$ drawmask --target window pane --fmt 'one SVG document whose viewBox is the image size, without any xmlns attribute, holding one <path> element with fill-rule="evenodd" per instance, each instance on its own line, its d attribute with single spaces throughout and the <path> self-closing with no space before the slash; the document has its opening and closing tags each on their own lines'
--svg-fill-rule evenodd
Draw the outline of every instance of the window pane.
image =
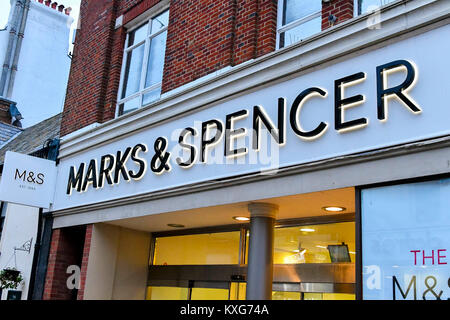
<svg viewBox="0 0 450 320">
<path fill-rule="evenodd" d="M 232 282 L 230 286 L 230 299 L 228 300 L 246 300 L 246 282 L 242 282 L 238 283 L 236 282 Z"/>
<path fill-rule="evenodd" d="M 288 264 L 311 263 L 331 263 L 333 258 L 338 257 L 340 261 L 354 262 L 355 258 L 355 226 L 354 222 L 341 223 L 279 228 L 275 228 L 274 257 L 274 264 Z M 341 248 L 345 249 L 345 256 L 342 251 L 336 250 Z"/>
<path fill-rule="evenodd" d="M 376 9 L 395 0 L 360 0 L 358 1 L 360 13 L 365 13 Z"/>
<path fill-rule="evenodd" d="M 323 300 L 323 294 L 321 293 L 304 293 L 303 300 Z"/>
<path fill-rule="evenodd" d="M 204 234 L 156 238 L 154 264 L 157 265 L 185 265 L 238 264 L 239 254 L 239 249 L 240 231 L 232 232 Z"/>
<path fill-rule="evenodd" d="M 162 81 L 165 53 L 165 48 L 167 35 L 166 31 L 151 39 L 149 58 L 147 69 L 146 87 L 159 83 Z"/>
<path fill-rule="evenodd" d="M 129 47 L 140 42 L 146 38 L 148 31 L 148 23 L 131 32 L 129 35 L 128 47 Z"/>
<path fill-rule="evenodd" d="M 144 43 L 136 48 L 129 52 L 128 52 L 126 60 L 126 65 L 125 76 L 123 86 L 122 98 L 124 98 L 139 91 L 140 87 L 140 81 L 142 69 L 143 58 L 145 46 Z"/>
<path fill-rule="evenodd" d="M 304 295 L 303 299 L 306 300 L 355 300 L 356 296 L 353 294 L 333 293 L 304 293 Z"/>
<path fill-rule="evenodd" d="M 322 0 L 284 0 L 283 24 L 284 25 L 294 21 L 305 17 L 314 13 L 320 12 L 322 8 Z"/>
<path fill-rule="evenodd" d="M 336 293 L 323 293 L 322 298 L 323 296 L 323 300 L 356 300 L 356 298 L 355 294 Z"/>
<path fill-rule="evenodd" d="M 446 300 L 450 298 L 449 278 L 450 272 L 449 256 L 450 232 L 450 178 L 437 180 L 371 188 L 361 190 L 362 261 L 363 279 L 363 298 L 370 300 L 411 300 L 420 299 L 433 300 L 437 299 Z M 425 291 L 435 285 L 436 296 Z"/>
<path fill-rule="evenodd" d="M 169 16 L 169 9 L 158 16 L 152 19 L 152 25 L 151 34 L 153 34 L 164 28 L 168 26 Z"/>
<path fill-rule="evenodd" d="M 225 289 L 205 288 L 193 288 L 191 294 L 191 300 L 228 300 L 229 298 L 229 290 Z"/>
<path fill-rule="evenodd" d="M 137 97 L 137 98 L 130 100 L 124 103 L 119 106 L 119 113 L 120 115 L 130 112 L 139 108 L 140 106 L 140 97 Z"/>
<path fill-rule="evenodd" d="M 161 94 L 161 89 L 160 87 L 147 93 L 143 95 L 143 105 L 146 105 L 159 99 Z"/>
<path fill-rule="evenodd" d="M 187 300 L 188 298 L 188 288 L 176 287 L 148 287 L 147 290 L 147 300 Z"/>
<path fill-rule="evenodd" d="M 284 47 L 297 42 L 308 37 L 318 33 L 321 31 L 321 23 L 322 21 L 320 16 L 293 28 L 288 30 L 280 35 L 280 47 Z"/>
<path fill-rule="evenodd" d="M 301 299 L 301 295 L 300 292 L 288 292 L 276 291 L 272 291 L 272 300 L 299 300 Z"/>
</svg>

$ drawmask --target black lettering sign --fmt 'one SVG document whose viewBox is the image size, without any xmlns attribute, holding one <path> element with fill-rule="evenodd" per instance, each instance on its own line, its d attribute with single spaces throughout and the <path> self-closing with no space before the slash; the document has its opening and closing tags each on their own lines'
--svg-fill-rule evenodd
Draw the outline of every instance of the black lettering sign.
<svg viewBox="0 0 450 320">
<path fill-rule="evenodd" d="M 189 159 L 185 161 L 179 157 L 175 160 L 180 167 L 187 168 L 191 167 L 194 163 L 196 158 L 196 151 L 197 153 L 195 146 L 184 141 L 187 135 L 196 136 L 197 134 L 196 130 L 194 128 L 188 127 L 183 130 L 180 134 L 178 142 L 181 147 L 186 149 L 189 150 L 190 154 Z"/>
<path fill-rule="evenodd" d="M 356 106 L 364 102 L 364 96 L 360 95 L 352 96 L 344 99 L 344 88 L 347 86 L 353 85 L 362 81 L 365 80 L 366 75 L 362 72 L 360 72 L 355 74 L 339 79 L 335 81 L 335 129 L 340 132 L 349 131 L 355 129 L 360 128 L 368 124 L 367 118 L 361 118 L 348 121 L 344 121 L 344 114 L 345 108 Z"/>
<path fill-rule="evenodd" d="M 197 130 L 191 126 L 182 130 L 178 138 L 178 144 L 183 150 L 188 152 L 188 157 L 177 157 L 176 162 L 180 167 L 186 169 L 192 167 L 196 162 L 207 163 L 208 148 L 218 144 L 224 136 L 224 157 L 235 157 L 247 154 L 250 148 L 256 153 L 261 147 L 261 133 L 263 126 L 269 133 L 271 138 L 280 146 L 286 144 L 286 112 L 287 98 L 278 97 L 276 123 L 270 118 L 262 105 L 254 105 L 251 116 L 252 128 L 251 139 L 251 146 L 235 146 L 236 139 L 247 134 L 247 128 L 243 126 L 236 126 L 235 122 L 249 116 L 249 110 L 243 109 L 225 115 L 225 126 L 220 119 L 213 119 L 202 122 L 199 143 L 189 142 L 188 137 L 193 138 L 197 136 Z M 78 168 L 70 166 L 67 184 L 67 194 L 71 194 L 73 189 L 82 192 L 87 190 L 92 183 L 93 189 L 103 188 L 105 181 L 109 185 L 119 184 L 122 177 L 125 181 L 138 180 L 144 177 L 147 167 L 147 160 L 151 160 L 149 165 L 152 172 L 158 175 L 171 171 L 171 154 L 168 138 L 161 136 L 152 141 L 154 152 L 150 159 L 146 159 L 142 154 L 149 150 L 143 142 L 111 154 L 105 154 L 99 159 L 91 159 L 86 167 L 86 163 L 81 163 Z M 415 66 L 407 60 L 398 60 L 376 67 L 377 101 L 377 116 L 380 121 L 385 121 L 387 117 L 387 99 L 393 97 L 398 99 L 414 114 L 419 114 L 421 109 L 408 94 L 417 80 Z M 340 133 L 362 128 L 368 125 L 369 119 L 365 117 L 347 120 L 345 116 L 345 112 L 347 108 L 358 106 L 365 102 L 365 95 L 359 94 L 347 97 L 346 92 L 347 88 L 358 84 L 366 80 L 366 73 L 358 72 L 334 81 L 334 104 L 330 105 L 334 111 L 334 129 Z M 326 99 L 328 95 L 327 91 L 319 87 L 309 87 L 299 93 L 292 103 L 289 113 L 289 119 L 291 128 L 296 135 L 307 142 L 321 137 L 328 130 L 328 123 L 321 121 L 311 130 L 305 130 L 301 124 L 301 110 L 308 100 L 315 97 Z M 44 184 L 44 174 L 17 170 L 16 168 L 15 179 L 40 184 Z M 388 74 L 406 69 L 406 78 L 401 84 L 388 88 L 387 79 Z M 402 295 L 408 295 L 412 283 L 408 288 L 405 294 L 395 278 L 394 285 L 398 287 Z M 132 171 L 127 168 L 130 160 L 133 166 Z M 299 153 L 303 152 L 299 147 Z"/>
<path fill-rule="evenodd" d="M 248 115 L 248 110 L 240 110 L 240 111 L 227 115 L 226 118 L 225 139 L 224 154 L 225 157 L 232 156 L 236 156 L 247 153 L 247 148 L 243 148 L 235 149 L 232 148 L 233 142 L 232 144 L 233 139 L 237 137 L 245 134 L 246 130 L 245 128 L 234 129 L 233 125 L 233 121 L 239 120 Z"/>
<path fill-rule="evenodd" d="M 71 166 L 69 171 L 69 175 L 67 187 L 67 194 L 70 195 L 72 191 L 72 189 L 76 189 L 79 192 L 81 192 L 83 177 L 84 173 L 85 163 L 81 163 L 77 171 L 76 170 L 74 166 Z"/>
<path fill-rule="evenodd" d="M 17 169 L 16 168 L 15 175 L 15 180 L 18 179 L 22 179 L 25 183 L 26 171 L 25 169 L 21 174 L 20 171 Z"/>
<path fill-rule="evenodd" d="M 393 285 L 392 283 L 393 291 L 393 300 L 396 300 L 396 286 L 400 292 L 400 293 L 404 300 L 405 299 L 406 299 L 408 295 L 411 288 L 412 286 L 413 288 L 413 294 L 414 300 L 417 300 L 416 280 L 416 276 L 413 276 L 407 288 L 406 293 L 403 291 L 396 277 L 397 276 L 393 276 Z"/>
<path fill-rule="evenodd" d="M 201 157 L 200 161 L 204 163 L 206 162 L 206 157 L 207 147 L 213 146 L 214 145 L 218 143 L 222 137 L 223 129 L 223 125 L 219 120 L 213 119 L 202 123 L 201 148 Z M 208 139 L 207 137 L 211 127 L 215 127 L 215 132 L 214 136 Z"/>
<path fill-rule="evenodd" d="M 123 180 L 129 181 L 130 179 L 127 168 L 126 167 L 126 163 L 130 155 L 132 149 L 133 148 L 130 147 L 126 148 L 124 152 L 118 151 L 115 160 L 114 181 L 115 184 L 118 184 L 120 180 L 120 176 L 121 176 L 125 179 Z"/>
<path fill-rule="evenodd" d="M 290 113 L 290 123 L 293 130 L 298 136 L 307 140 L 310 139 L 314 139 L 318 137 L 324 133 L 328 126 L 325 122 L 321 122 L 314 130 L 308 131 L 304 131 L 301 127 L 299 120 L 299 113 L 306 99 L 315 95 L 318 95 L 322 97 L 326 97 L 327 93 L 323 90 L 317 87 L 313 87 L 305 90 L 298 95 L 294 101 Z"/>
<path fill-rule="evenodd" d="M 99 173 L 98 182 L 98 188 L 102 188 L 104 184 L 105 177 L 108 184 L 109 185 L 113 185 L 114 183 L 112 176 L 113 171 L 115 164 L 115 156 L 110 154 L 108 154 L 101 157 Z"/>
<path fill-rule="evenodd" d="M 416 115 L 422 111 L 416 103 L 411 99 L 407 97 L 407 92 L 413 85 L 416 79 L 416 71 L 412 64 L 406 60 L 398 60 L 376 67 L 377 81 L 377 109 L 378 119 L 381 121 L 387 121 L 387 99 L 393 96 L 397 97 L 408 109 Z M 385 88 L 387 84 L 385 78 L 388 73 L 396 69 L 399 70 L 403 68 L 407 71 L 406 79 L 401 84 L 391 88 Z"/>
<path fill-rule="evenodd" d="M 138 156 L 139 152 L 147 152 L 147 148 L 146 145 L 142 144 L 138 144 L 132 149 L 131 153 L 131 157 L 132 161 L 136 163 L 139 168 L 136 173 L 131 170 L 128 171 L 130 177 L 135 180 L 138 180 L 142 178 L 146 170 L 146 161 Z"/>
<path fill-rule="evenodd" d="M 286 126 L 285 125 L 285 120 L 286 98 L 278 98 L 278 125 L 276 130 L 273 123 L 269 117 L 264 110 L 263 106 L 254 106 L 253 111 L 253 135 L 252 146 L 254 150 L 259 150 L 260 144 L 260 135 L 261 123 L 266 127 L 273 138 L 279 145 L 284 145 L 285 141 L 286 134 L 285 133 Z"/>
</svg>

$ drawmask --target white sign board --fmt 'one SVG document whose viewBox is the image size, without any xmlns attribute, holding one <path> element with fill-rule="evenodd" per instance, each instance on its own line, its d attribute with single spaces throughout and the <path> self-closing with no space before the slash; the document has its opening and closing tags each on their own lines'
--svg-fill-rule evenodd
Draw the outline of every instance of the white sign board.
<svg viewBox="0 0 450 320">
<path fill-rule="evenodd" d="M 432 181 L 366 189 L 361 192 L 363 288 L 363 298 L 371 300 L 450 300 L 450 179 Z"/>
<path fill-rule="evenodd" d="M 56 166 L 54 161 L 47 160 L 18 153 L 8 151 L 5 156 L 5 160 L 2 174 L 0 182 L 0 201 L 8 202 L 30 206 L 44 208 L 49 208 L 50 203 L 52 203 L 55 188 L 56 174 Z"/>
<path fill-rule="evenodd" d="M 442 41 L 450 32 L 448 25 L 311 71 L 296 78 L 264 87 L 215 105 L 139 131 L 134 134 L 62 159 L 58 167 L 58 176 L 53 211 L 160 191 L 191 184 L 264 171 L 275 173 L 277 169 L 450 134 L 450 107 L 450 88 L 448 80 L 450 41 Z M 272 135 L 267 132 L 267 127 L 274 128 Z"/>
</svg>

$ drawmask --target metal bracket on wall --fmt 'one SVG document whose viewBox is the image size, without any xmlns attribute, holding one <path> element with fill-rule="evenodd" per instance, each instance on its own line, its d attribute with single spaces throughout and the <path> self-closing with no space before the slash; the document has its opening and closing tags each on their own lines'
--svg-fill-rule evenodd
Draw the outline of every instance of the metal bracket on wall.
<svg viewBox="0 0 450 320">
<path fill-rule="evenodd" d="M 23 244 L 22 245 L 21 247 L 14 247 L 14 251 L 24 251 L 30 253 L 33 239 L 32 237 L 31 239 L 27 241 Z"/>
</svg>

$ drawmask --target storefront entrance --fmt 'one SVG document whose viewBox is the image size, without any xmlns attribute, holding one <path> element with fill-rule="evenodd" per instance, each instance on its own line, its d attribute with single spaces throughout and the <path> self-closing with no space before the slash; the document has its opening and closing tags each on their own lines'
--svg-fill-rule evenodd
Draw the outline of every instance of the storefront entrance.
<svg viewBox="0 0 450 320">
<path fill-rule="evenodd" d="M 247 224 L 210 229 L 185 231 L 154 234 L 148 277 L 147 300 L 246 300 L 246 290 L 249 229 Z M 347 214 L 289 220 L 277 222 L 274 232 L 274 262 L 272 295 L 272 300 L 334 300 L 355 299 L 355 225 L 353 212 Z"/>
<path fill-rule="evenodd" d="M 228 268 L 223 266 L 213 267 L 204 266 L 198 267 L 183 267 L 163 269 L 158 267 L 150 269 L 151 275 L 148 282 L 147 299 L 152 300 L 245 300 L 246 294 L 246 282 L 220 281 L 215 280 L 227 275 L 235 279 L 245 279 L 246 268 L 240 268 L 241 275 L 231 274 L 225 271 L 237 271 L 237 268 Z M 338 263 L 340 264 L 318 266 L 314 264 L 305 268 L 301 266 L 275 266 L 276 274 L 274 280 L 272 296 L 272 300 L 355 300 L 355 283 L 351 282 L 354 278 L 354 266 L 350 264 Z M 164 273 L 171 274 L 181 278 L 186 277 L 194 278 L 197 274 L 205 274 L 201 278 L 210 280 L 167 280 L 153 279 Z M 292 275 L 291 279 L 282 277 L 284 275 Z M 302 282 L 296 282 L 300 276 L 302 276 Z M 331 282 L 320 282 L 325 280 Z M 349 281 L 343 283 L 339 281 Z"/>
</svg>

